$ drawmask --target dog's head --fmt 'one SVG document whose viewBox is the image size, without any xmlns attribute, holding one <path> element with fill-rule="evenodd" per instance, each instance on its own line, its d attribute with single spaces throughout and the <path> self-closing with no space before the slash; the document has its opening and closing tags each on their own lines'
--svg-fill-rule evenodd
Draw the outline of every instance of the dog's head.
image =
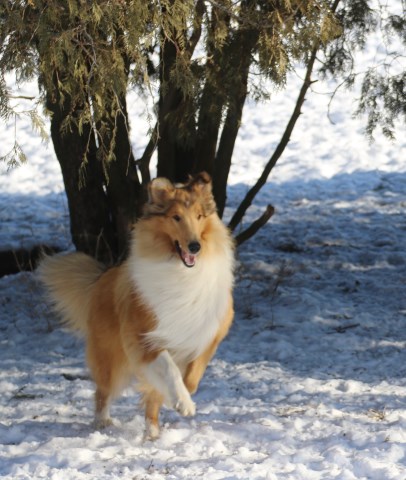
<svg viewBox="0 0 406 480">
<path fill-rule="evenodd" d="M 216 214 L 216 207 L 212 192 L 212 183 L 209 175 L 204 172 L 189 178 L 188 182 L 184 184 L 174 184 L 165 178 L 155 178 L 148 186 L 148 201 L 144 208 L 144 218 L 155 231 L 155 237 L 160 249 L 163 245 L 172 252 L 178 255 L 185 266 L 190 268 L 194 266 L 198 256 L 204 252 L 205 247 L 211 227 L 210 218 Z"/>
</svg>

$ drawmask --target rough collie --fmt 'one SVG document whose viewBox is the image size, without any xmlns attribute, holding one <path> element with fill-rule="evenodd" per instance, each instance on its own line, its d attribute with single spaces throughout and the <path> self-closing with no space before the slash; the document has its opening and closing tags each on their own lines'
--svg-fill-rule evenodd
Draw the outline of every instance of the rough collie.
<svg viewBox="0 0 406 480">
<path fill-rule="evenodd" d="M 129 257 L 121 265 L 107 270 L 88 255 L 78 253 L 44 258 L 39 270 L 40 277 L 47 287 L 50 299 L 67 326 L 86 336 L 87 360 L 96 386 L 95 399 L 95 423 L 99 428 L 111 424 L 109 409 L 112 399 L 135 378 L 142 393 L 145 410 L 146 434 L 150 439 L 159 436 L 159 412 L 162 404 L 175 409 L 183 416 L 195 415 L 195 404 L 190 397 L 196 390 L 208 363 L 228 331 L 233 318 L 232 288 L 233 284 L 233 242 L 227 229 L 217 215 L 210 177 L 202 172 L 184 184 L 173 184 L 165 178 L 157 178 L 148 185 L 148 199 L 141 219 L 137 221 L 133 229 Z"/>
</svg>

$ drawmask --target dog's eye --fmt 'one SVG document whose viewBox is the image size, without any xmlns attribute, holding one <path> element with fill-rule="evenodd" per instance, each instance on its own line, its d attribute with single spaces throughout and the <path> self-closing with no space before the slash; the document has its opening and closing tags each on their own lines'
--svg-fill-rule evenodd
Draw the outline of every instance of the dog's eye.
<svg viewBox="0 0 406 480">
<path fill-rule="evenodd" d="M 177 215 L 173 215 L 173 219 L 177 222 L 180 222 L 181 221 L 181 217 L 180 216 L 176 214 Z"/>
<path fill-rule="evenodd" d="M 198 220 L 201 220 L 203 217 L 202 213 L 201 215 L 200 213 L 197 217 Z"/>
</svg>

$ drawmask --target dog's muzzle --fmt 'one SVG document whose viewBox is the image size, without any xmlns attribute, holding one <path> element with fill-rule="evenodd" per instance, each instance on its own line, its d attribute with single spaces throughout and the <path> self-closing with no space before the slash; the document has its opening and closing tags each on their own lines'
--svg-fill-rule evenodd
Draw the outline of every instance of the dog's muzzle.
<svg viewBox="0 0 406 480">
<path fill-rule="evenodd" d="M 179 256 L 186 267 L 190 268 L 195 266 L 196 258 L 201 249 L 201 246 L 199 242 L 195 241 L 189 243 L 187 251 L 183 249 L 177 240 L 175 243 L 176 250 Z"/>
</svg>

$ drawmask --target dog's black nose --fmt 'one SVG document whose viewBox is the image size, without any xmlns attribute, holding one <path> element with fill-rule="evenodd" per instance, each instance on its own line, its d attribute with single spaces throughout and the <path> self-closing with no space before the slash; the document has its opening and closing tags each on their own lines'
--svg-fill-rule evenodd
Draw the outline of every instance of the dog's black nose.
<svg viewBox="0 0 406 480">
<path fill-rule="evenodd" d="M 200 251 L 201 247 L 200 243 L 196 241 L 189 243 L 188 248 L 190 253 L 195 254 L 196 254 Z"/>
</svg>

